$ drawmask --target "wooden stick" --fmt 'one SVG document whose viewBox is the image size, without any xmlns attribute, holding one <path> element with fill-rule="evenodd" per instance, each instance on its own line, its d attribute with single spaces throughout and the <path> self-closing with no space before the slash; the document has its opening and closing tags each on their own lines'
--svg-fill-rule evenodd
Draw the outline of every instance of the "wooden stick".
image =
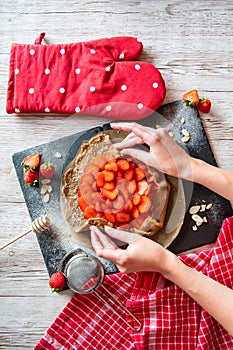
<svg viewBox="0 0 233 350">
<path fill-rule="evenodd" d="M 9 241 L 5 244 L 0 247 L 0 251 L 1 250 L 5 248 L 13 243 L 19 239 L 23 237 L 29 233 L 32 232 L 32 229 L 28 231 L 15 237 L 15 238 Z"/>
<path fill-rule="evenodd" d="M 50 224 L 50 221 L 48 217 L 46 216 L 41 216 L 37 218 L 32 222 L 32 228 L 28 231 L 15 237 L 15 238 L 9 241 L 5 244 L 0 247 L 0 251 L 1 250 L 10 245 L 19 239 L 23 237 L 29 233 L 33 231 L 33 232 L 38 233 L 43 231 L 49 228 Z"/>
</svg>

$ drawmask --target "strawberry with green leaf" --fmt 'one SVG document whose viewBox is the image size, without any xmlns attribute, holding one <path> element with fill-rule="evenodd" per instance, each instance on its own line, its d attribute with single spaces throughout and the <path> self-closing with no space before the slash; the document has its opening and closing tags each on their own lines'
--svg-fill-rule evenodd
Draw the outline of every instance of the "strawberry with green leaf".
<svg viewBox="0 0 233 350">
<path fill-rule="evenodd" d="M 38 153 L 35 153 L 28 156 L 23 159 L 22 163 L 21 163 L 24 168 L 34 170 L 38 168 L 39 168 L 41 157 L 42 156 Z"/>
<path fill-rule="evenodd" d="M 37 186 L 39 182 L 39 172 L 36 170 L 26 169 L 25 167 L 24 172 L 24 182 L 29 186 Z"/>
<path fill-rule="evenodd" d="M 183 95 L 183 103 L 185 103 L 187 107 L 188 106 L 192 106 L 191 107 L 195 106 L 199 109 L 198 110 L 204 113 L 209 113 L 211 108 L 211 101 L 207 98 L 199 98 L 198 91 L 196 90 L 191 90 Z"/>
<path fill-rule="evenodd" d="M 60 271 L 59 271 L 52 274 L 49 280 L 49 285 L 51 288 L 52 292 L 60 292 L 64 289 L 65 285 L 65 278 L 64 274 Z"/>
<path fill-rule="evenodd" d="M 40 172 L 42 176 L 49 179 L 53 177 L 55 173 L 55 168 L 53 164 L 49 162 L 47 162 L 43 163 L 40 167 Z"/>
<path fill-rule="evenodd" d="M 188 92 L 183 95 L 183 102 L 188 106 L 194 106 L 198 104 L 199 102 L 199 98 L 198 91 L 196 90 L 192 90 Z"/>
<path fill-rule="evenodd" d="M 33 153 L 24 158 L 21 164 L 23 166 L 24 174 L 23 173 L 24 182 L 29 186 L 37 186 L 39 182 L 39 169 L 41 157 L 42 156 L 38 153 Z"/>
<path fill-rule="evenodd" d="M 197 106 L 198 110 L 202 112 L 207 114 L 208 113 L 210 112 L 211 106 L 211 101 L 207 98 L 201 98 L 199 101 L 199 102 Z"/>
</svg>

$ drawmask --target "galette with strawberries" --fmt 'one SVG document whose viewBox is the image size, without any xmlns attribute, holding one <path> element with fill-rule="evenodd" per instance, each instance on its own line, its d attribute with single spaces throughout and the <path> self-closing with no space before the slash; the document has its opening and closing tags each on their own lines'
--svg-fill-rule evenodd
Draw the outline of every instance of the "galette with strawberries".
<svg viewBox="0 0 233 350">
<path fill-rule="evenodd" d="M 132 232 L 144 234 L 144 236 L 151 237 L 159 231 L 164 226 L 167 208 L 169 202 L 170 186 L 165 175 L 132 158 L 124 156 L 114 147 L 114 142 L 125 136 L 122 131 L 108 130 L 98 134 L 82 144 L 73 162 L 69 164 L 63 176 L 63 182 L 62 193 L 65 200 L 64 209 L 65 219 L 76 234 L 87 229 L 89 225 L 96 225 L 103 228 L 106 225 Z"/>
</svg>

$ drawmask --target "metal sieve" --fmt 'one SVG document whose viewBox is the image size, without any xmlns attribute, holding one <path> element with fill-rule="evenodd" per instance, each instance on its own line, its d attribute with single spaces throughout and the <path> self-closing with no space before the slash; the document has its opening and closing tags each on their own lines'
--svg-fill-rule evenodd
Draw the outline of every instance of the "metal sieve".
<svg viewBox="0 0 233 350">
<path fill-rule="evenodd" d="M 105 304 L 129 327 L 134 331 L 139 332 L 142 326 L 141 323 L 120 301 L 111 293 L 108 290 L 102 283 L 105 275 L 103 266 L 99 260 L 92 256 L 87 254 L 83 251 L 81 249 L 77 248 L 68 253 L 63 259 L 61 265 L 61 269 L 67 280 L 67 284 L 70 289 L 80 294 L 87 294 L 92 292 L 96 294 L 99 299 Z M 139 327 L 135 328 L 129 324 L 122 315 L 111 306 L 107 300 L 102 297 L 100 293 L 95 290 L 101 285 L 104 290 L 118 306 L 131 316 L 135 320 Z"/>
</svg>

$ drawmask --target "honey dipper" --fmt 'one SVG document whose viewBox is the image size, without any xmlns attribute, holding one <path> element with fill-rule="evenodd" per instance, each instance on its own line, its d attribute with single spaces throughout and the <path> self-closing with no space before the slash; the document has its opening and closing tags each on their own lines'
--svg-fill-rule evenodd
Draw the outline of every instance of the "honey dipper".
<svg viewBox="0 0 233 350">
<path fill-rule="evenodd" d="M 21 234 L 17 236 L 13 239 L 2 246 L 0 247 L 0 251 L 1 250 L 18 240 L 26 235 L 31 232 L 38 233 L 43 231 L 49 228 L 50 224 L 50 221 L 48 217 L 46 216 L 41 216 L 37 218 L 31 223 L 31 230 L 28 231 Z"/>
</svg>

